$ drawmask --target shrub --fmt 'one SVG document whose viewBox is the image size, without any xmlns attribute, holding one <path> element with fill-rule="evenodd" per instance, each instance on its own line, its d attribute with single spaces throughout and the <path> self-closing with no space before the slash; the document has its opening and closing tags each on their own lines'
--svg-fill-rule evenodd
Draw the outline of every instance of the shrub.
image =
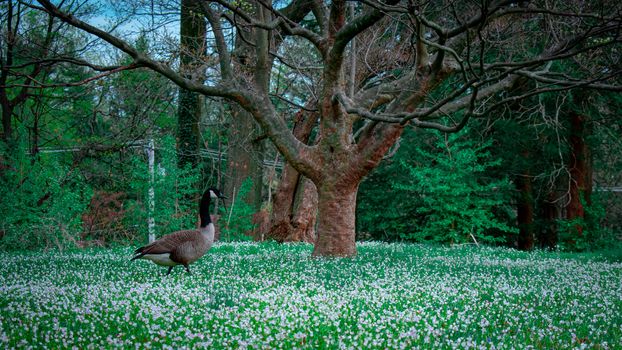
<svg viewBox="0 0 622 350">
<path fill-rule="evenodd" d="M 558 220 L 559 248 L 564 251 L 601 251 L 622 250 L 622 242 L 618 233 L 614 230 L 603 223 L 607 215 L 603 197 L 608 194 L 601 192 L 594 192 L 591 196 L 591 204 L 587 203 L 582 195 L 581 201 L 585 211 L 585 218 L 578 217 L 571 220 L 562 219 Z M 578 233 L 578 227 L 582 227 L 582 232 Z"/>
<path fill-rule="evenodd" d="M 500 216 L 509 214 L 511 210 L 506 205 L 509 201 L 511 185 L 508 179 L 487 178 L 486 174 L 493 168 L 499 165 L 500 161 L 492 159 L 487 149 L 492 145 L 490 141 L 478 144 L 473 141 L 462 139 L 457 135 L 439 136 L 432 152 L 417 148 L 418 162 L 401 161 L 402 168 L 411 176 L 408 182 L 394 182 L 393 188 L 410 193 L 414 197 L 412 201 L 421 201 L 421 206 L 415 211 L 423 216 L 422 225 L 404 230 L 401 234 L 403 238 L 416 241 L 428 241 L 446 243 L 466 243 L 474 240 L 491 243 L 505 241 L 506 234 L 517 232 L 516 228 L 508 226 Z"/>
<path fill-rule="evenodd" d="M 9 154 L 4 148 L 0 153 L 10 166 L 3 167 L 0 179 L 0 216 L 2 220 L 0 224 L 0 249 L 7 250 L 56 248 L 61 249 L 74 245 L 81 240 L 82 223 L 81 218 L 92 192 L 80 172 L 60 162 L 58 155 L 40 155 L 35 159 L 20 149 Z"/>
</svg>

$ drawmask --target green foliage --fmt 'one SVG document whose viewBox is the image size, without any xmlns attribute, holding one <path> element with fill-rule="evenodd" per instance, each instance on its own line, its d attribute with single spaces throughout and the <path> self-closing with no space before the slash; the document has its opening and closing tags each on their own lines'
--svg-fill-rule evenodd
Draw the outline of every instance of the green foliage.
<svg viewBox="0 0 622 350">
<path fill-rule="evenodd" d="M 618 234 L 611 229 L 601 224 L 607 214 L 603 201 L 604 193 L 595 192 L 590 196 L 591 204 L 587 203 L 582 192 L 580 200 L 585 212 L 584 218 L 577 217 L 571 220 L 566 220 L 562 219 L 558 220 L 558 231 L 559 239 L 558 248 L 563 251 L 598 251 L 608 249 L 622 249 L 622 243 Z"/>
<path fill-rule="evenodd" d="M 219 226 L 221 230 L 221 240 L 226 241 L 248 241 L 252 239 L 249 235 L 254 229 L 254 225 L 252 221 L 255 212 L 252 204 L 249 204 L 246 199 L 253 187 L 252 179 L 249 177 L 244 180 L 231 205 L 230 212 L 226 213 L 224 217 L 219 221 Z"/>
<path fill-rule="evenodd" d="M 357 197 L 357 236 L 358 240 L 379 239 L 391 241 L 403 239 L 400 234 L 420 225 L 423 218 L 416 210 L 421 204 L 421 199 L 405 191 L 394 190 L 391 186 L 389 181 L 400 182 L 409 182 L 409 174 L 403 171 L 401 162 L 410 158 L 423 137 L 419 134 L 415 134 L 412 129 L 406 129 L 402 137 L 401 146 L 394 156 L 384 161 L 361 183 Z"/>
<path fill-rule="evenodd" d="M 507 179 L 493 179 L 486 176 L 490 169 L 499 165 L 500 160 L 492 160 L 487 149 L 491 144 L 490 140 L 479 145 L 472 141 L 463 139 L 456 135 L 446 135 L 439 137 L 433 151 L 418 149 L 416 153 L 420 161 L 415 163 L 403 161 L 400 163 L 410 176 L 410 180 L 406 182 L 394 182 L 393 187 L 419 198 L 422 204 L 416 211 L 424 217 L 422 225 L 400 232 L 403 238 L 418 241 L 427 241 L 447 243 L 465 243 L 475 240 L 490 243 L 505 241 L 505 236 L 500 234 L 517 232 L 516 228 L 512 228 L 499 218 L 498 213 L 509 212 L 505 205 L 510 201 L 508 196 L 511 185 Z"/>
<path fill-rule="evenodd" d="M 55 155 L 33 158 L 19 149 L 9 154 L 4 148 L 0 152 L 0 159 L 10 165 L 6 166 L 3 163 L 0 167 L 0 215 L 2 219 L 0 225 L 0 249 L 5 250 L 25 249 L 62 248 L 77 244 L 86 237 L 81 237 L 82 227 L 81 215 L 85 210 L 92 192 L 80 172 L 61 163 Z"/>
<path fill-rule="evenodd" d="M 154 213 L 156 236 L 161 236 L 177 230 L 190 229 L 197 226 L 198 211 L 197 190 L 195 186 L 200 177 L 200 172 L 188 166 L 182 169 L 178 168 L 175 140 L 172 136 L 165 136 L 155 142 L 156 150 L 156 160 L 153 183 L 155 203 Z M 142 156 L 135 156 L 132 160 L 131 166 L 132 170 L 130 186 L 132 192 L 137 194 L 137 200 L 128 200 L 129 212 L 126 218 L 128 226 L 137 225 L 137 230 L 141 236 L 147 237 L 148 233 L 149 201 L 150 174 L 146 157 Z"/>
</svg>

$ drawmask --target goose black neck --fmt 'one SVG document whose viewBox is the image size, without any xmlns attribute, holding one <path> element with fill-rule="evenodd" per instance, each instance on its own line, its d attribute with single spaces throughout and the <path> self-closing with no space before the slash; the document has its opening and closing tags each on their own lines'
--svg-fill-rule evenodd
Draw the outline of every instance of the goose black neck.
<svg viewBox="0 0 622 350">
<path fill-rule="evenodd" d="M 208 189 L 203 195 L 200 202 L 200 227 L 204 228 L 205 227 L 211 223 L 211 219 L 209 211 L 210 202 L 211 200 L 210 196 L 210 192 Z"/>
</svg>

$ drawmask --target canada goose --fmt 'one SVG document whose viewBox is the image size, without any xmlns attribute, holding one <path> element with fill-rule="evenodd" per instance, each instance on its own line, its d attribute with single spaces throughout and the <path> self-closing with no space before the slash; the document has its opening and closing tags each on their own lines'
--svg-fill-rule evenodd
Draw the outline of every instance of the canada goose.
<svg viewBox="0 0 622 350">
<path fill-rule="evenodd" d="M 136 249 L 131 261 L 138 259 L 146 259 L 162 266 L 169 266 L 167 274 L 168 276 L 175 265 L 183 265 L 188 273 L 190 274 L 189 265 L 199 259 L 209 250 L 213 243 L 214 239 L 215 228 L 209 213 L 209 207 L 211 198 L 217 198 L 226 199 L 218 189 L 210 188 L 204 192 L 200 202 L 200 228 L 197 230 L 187 230 L 177 231 L 164 236 L 157 240 L 145 246 Z"/>
</svg>

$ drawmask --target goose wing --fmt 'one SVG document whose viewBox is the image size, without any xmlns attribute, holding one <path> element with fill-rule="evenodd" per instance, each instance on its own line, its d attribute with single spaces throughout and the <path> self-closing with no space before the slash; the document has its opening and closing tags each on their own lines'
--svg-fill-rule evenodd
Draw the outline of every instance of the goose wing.
<svg viewBox="0 0 622 350">
<path fill-rule="evenodd" d="M 200 234 L 200 232 L 196 230 L 186 230 L 182 231 L 179 231 L 166 235 L 155 241 L 145 246 L 136 249 L 134 253 L 135 255 L 132 260 L 138 259 L 147 254 L 161 254 L 172 253 L 180 246 L 197 239 Z"/>
</svg>

